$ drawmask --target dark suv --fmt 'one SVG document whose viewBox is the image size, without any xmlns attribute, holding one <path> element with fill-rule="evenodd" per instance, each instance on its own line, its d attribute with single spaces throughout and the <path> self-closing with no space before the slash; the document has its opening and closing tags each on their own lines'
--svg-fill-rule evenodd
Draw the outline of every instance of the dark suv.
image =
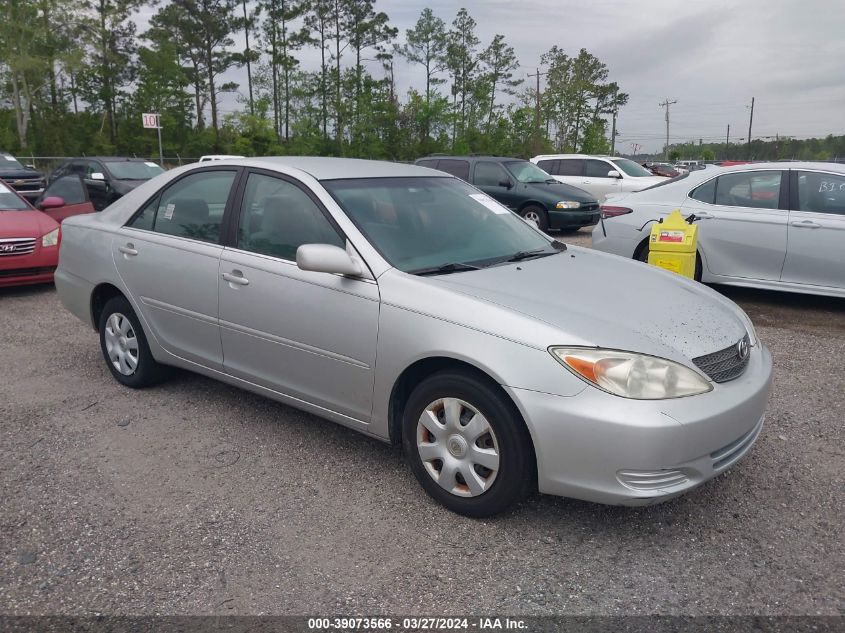
<svg viewBox="0 0 845 633">
<path fill-rule="evenodd" d="M 597 199 L 582 189 L 561 183 L 532 163 L 522 159 L 491 156 L 431 156 L 416 160 L 417 165 L 428 167 L 449 173 L 472 184 L 543 230 L 554 229 L 576 230 L 582 227 L 595 225 L 599 219 L 600 211 Z"/>
<path fill-rule="evenodd" d="M 139 158 L 103 157 L 87 157 L 70 159 L 60 164 L 50 175 L 50 183 L 61 177 L 71 174 L 80 175 L 86 186 L 92 203 L 98 212 L 130 191 L 164 171 L 158 164 Z"/>
<path fill-rule="evenodd" d="M 44 189 L 45 181 L 43 174 L 33 169 L 27 168 L 11 155 L 4 151 L 0 150 L 0 180 L 4 181 L 18 193 L 31 201 L 41 195 Z"/>
</svg>

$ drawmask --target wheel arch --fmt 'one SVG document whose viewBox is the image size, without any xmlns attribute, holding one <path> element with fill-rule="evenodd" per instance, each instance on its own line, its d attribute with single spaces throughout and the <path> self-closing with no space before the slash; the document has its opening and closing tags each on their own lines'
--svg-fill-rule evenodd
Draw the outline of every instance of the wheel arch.
<svg viewBox="0 0 845 633">
<path fill-rule="evenodd" d="M 114 297 L 120 296 L 128 299 L 123 291 L 113 284 L 108 282 L 104 282 L 96 286 L 92 292 L 90 302 L 90 312 L 92 325 L 95 330 L 99 330 L 100 315 L 107 302 Z"/>
<path fill-rule="evenodd" d="M 533 199 L 521 203 L 517 210 L 517 212 L 521 214 L 523 210 L 527 207 L 532 206 L 537 206 L 539 207 L 548 213 L 549 209 L 547 205 L 542 202 L 538 200 Z"/>
</svg>

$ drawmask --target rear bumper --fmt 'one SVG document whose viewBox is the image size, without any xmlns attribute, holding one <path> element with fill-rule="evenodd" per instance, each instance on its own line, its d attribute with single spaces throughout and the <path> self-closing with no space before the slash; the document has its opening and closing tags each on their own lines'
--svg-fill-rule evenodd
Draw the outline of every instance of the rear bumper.
<svg viewBox="0 0 845 633">
<path fill-rule="evenodd" d="M 94 288 L 93 284 L 80 277 L 68 272 L 65 268 L 59 267 L 55 273 L 55 284 L 58 296 L 63 305 L 73 314 L 87 324 L 96 328 L 96 324 L 93 323 L 91 308 L 91 299 Z"/>
<path fill-rule="evenodd" d="M 506 388 L 523 413 L 532 436 L 538 463 L 538 482 L 540 492 L 614 505 L 647 505 L 668 500 L 696 487 L 723 472 L 744 457 L 760 434 L 771 383 L 772 363 L 769 351 L 759 343 L 754 347 L 745 374 L 729 383 L 716 384 L 711 392 L 692 397 L 660 401 L 625 400 L 589 386 L 575 396 L 563 397 L 527 390 Z"/>
<path fill-rule="evenodd" d="M 591 211 L 584 212 L 575 210 L 553 210 L 548 211 L 550 228 L 554 229 L 571 228 L 577 228 L 594 225 L 599 221 L 600 213 L 598 209 Z"/>
</svg>

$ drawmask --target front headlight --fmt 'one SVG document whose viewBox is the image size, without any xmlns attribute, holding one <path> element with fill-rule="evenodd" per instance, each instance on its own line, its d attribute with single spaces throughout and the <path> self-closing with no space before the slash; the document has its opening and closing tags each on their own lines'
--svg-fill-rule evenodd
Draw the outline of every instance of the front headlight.
<svg viewBox="0 0 845 633">
<path fill-rule="evenodd" d="M 57 246 L 59 238 L 59 233 L 60 229 L 57 228 L 42 237 L 42 247 L 48 247 Z"/>
<path fill-rule="evenodd" d="M 577 201 L 560 201 L 556 203 L 556 209 L 577 209 L 581 207 L 581 203 Z"/>
<path fill-rule="evenodd" d="M 675 398 L 705 393 L 712 390 L 712 385 L 695 371 L 683 365 L 666 359 L 629 352 L 603 349 L 552 347 L 548 349 L 558 361 L 579 377 L 599 388 L 612 394 L 627 398 L 651 400 Z"/>
</svg>

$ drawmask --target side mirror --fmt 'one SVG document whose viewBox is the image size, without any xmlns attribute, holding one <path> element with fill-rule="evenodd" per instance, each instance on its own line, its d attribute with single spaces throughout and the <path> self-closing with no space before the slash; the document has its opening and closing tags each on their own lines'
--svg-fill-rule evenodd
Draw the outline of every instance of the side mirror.
<svg viewBox="0 0 845 633">
<path fill-rule="evenodd" d="M 508 180 L 503 180 L 498 183 L 498 186 L 503 187 L 509 189 L 512 187 L 512 183 Z"/>
<path fill-rule="evenodd" d="M 361 268 L 343 248 L 326 244 L 306 244 L 298 247 L 296 255 L 297 267 L 304 271 L 321 272 L 344 275 L 357 276 L 361 275 Z"/>
<path fill-rule="evenodd" d="M 47 210 L 62 207 L 66 204 L 64 199 L 60 197 L 56 196 L 50 196 L 43 199 L 38 205 L 41 210 Z"/>
<path fill-rule="evenodd" d="M 90 179 L 92 180 L 105 181 L 105 176 L 103 173 L 99 172 L 95 172 L 90 174 Z"/>
<path fill-rule="evenodd" d="M 616 170 L 612 170 L 608 171 L 607 177 L 612 178 L 622 178 L 622 176 L 620 172 Z"/>
<path fill-rule="evenodd" d="M 35 171 L 36 170 L 36 166 L 33 164 L 27 164 L 26 163 L 25 168 Z"/>
</svg>

